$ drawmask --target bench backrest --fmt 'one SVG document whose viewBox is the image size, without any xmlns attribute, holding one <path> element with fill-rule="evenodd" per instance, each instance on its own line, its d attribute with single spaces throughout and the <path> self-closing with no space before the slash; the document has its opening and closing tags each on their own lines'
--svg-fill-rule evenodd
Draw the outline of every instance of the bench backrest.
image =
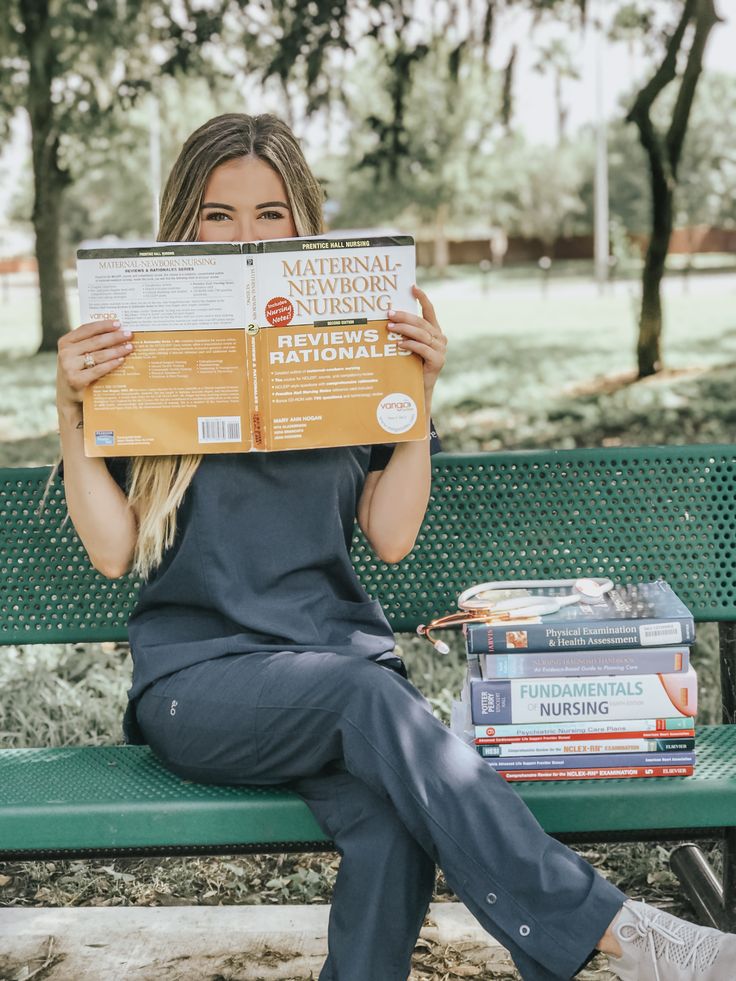
<svg viewBox="0 0 736 981">
<path fill-rule="evenodd" d="M 454 610 L 457 594 L 472 582 L 516 578 L 570 578 L 582 575 L 607 576 L 619 582 L 665 577 L 700 621 L 736 621 L 736 446 L 700 446 L 435 455 L 432 500 L 415 549 L 407 559 L 393 567 L 377 560 L 358 532 L 353 545 L 354 566 L 369 593 L 381 601 L 395 630 L 411 630 L 434 615 Z M 60 527 L 66 511 L 60 479 L 53 485 L 43 516 L 35 514 L 50 468 L 0 469 L 0 644 L 125 640 L 126 622 L 140 585 L 132 577 L 109 581 L 93 570 L 70 522 Z"/>
</svg>

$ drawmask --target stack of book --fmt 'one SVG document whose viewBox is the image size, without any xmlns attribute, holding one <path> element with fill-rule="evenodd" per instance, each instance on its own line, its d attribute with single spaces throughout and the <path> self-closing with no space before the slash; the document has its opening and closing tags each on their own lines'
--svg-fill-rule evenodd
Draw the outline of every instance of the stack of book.
<svg viewBox="0 0 736 981">
<path fill-rule="evenodd" d="M 695 763 L 695 717 L 697 709 L 697 677 L 690 663 L 690 648 L 694 640 L 693 616 L 664 580 L 616 587 L 596 601 L 573 604 L 534 621 L 468 624 L 465 628 L 468 668 L 461 701 L 453 706 L 452 729 L 474 745 L 482 756 L 509 781 L 674 776 L 692 775 Z M 560 595 L 565 590 L 550 588 L 532 591 L 534 596 Z"/>
</svg>

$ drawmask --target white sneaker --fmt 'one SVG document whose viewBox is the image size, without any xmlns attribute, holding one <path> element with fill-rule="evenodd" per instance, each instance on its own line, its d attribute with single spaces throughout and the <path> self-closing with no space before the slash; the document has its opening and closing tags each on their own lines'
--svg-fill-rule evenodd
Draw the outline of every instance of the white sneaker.
<svg viewBox="0 0 736 981">
<path fill-rule="evenodd" d="M 693 924 L 641 902 L 627 899 L 612 931 L 622 947 L 622 956 L 618 958 L 608 955 L 609 969 L 623 981 L 734 981 L 736 977 L 736 935 Z"/>
</svg>

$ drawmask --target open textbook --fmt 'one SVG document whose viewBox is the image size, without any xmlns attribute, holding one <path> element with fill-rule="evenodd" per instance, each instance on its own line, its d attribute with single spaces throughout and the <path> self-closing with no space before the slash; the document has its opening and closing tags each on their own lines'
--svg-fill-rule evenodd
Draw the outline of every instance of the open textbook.
<svg viewBox="0 0 736 981">
<path fill-rule="evenodd" d="M 142 247 L 83 249 L 76 252 L 82 322 L 117 317 L 133 334 L 134 349 L 122 365 L 87 388 L 83 405 L 85 450 L 87 457 L 215 453 L 309 448 L 423 439 L 428 435 L 423 396 L 422 358 L 397 346 L 400 335 L 387 329 L 388 309 L 414 310 L 415 255 L 413 238 L 402 236 L 352 239 L 322 237 L 281 239 L 249 243 L 155 243 Z"/>
</svg>

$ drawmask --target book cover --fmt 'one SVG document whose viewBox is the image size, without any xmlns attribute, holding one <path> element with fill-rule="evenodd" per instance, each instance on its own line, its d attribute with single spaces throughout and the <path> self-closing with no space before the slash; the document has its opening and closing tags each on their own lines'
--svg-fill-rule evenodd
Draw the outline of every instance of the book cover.
<svg viewBox="0 0 736 981">
<path fill-rule="evenodd" d="M 542 618 L 510 619 L 503 622 L 464 624 L 464 631 L 469 654 L 527 651 L 532 652 L 656 648 L 693 644 L 695 635 L 694 621 L 691 613 L 665 581 L 658 581 L 616 586 L 597 600 L 567 606 Z M 570 591 L 560 587 L 545 587 L 526 591 L 535 597 L 565 595 Z"/>
<path fill-rule="evenodd" d="M 667 739 L 623 738 L 563 741 L 491 743 L 484 739 L 476 740 L 475 744 L 483 756 L 490 758 L 557 756 L 574 757 L 590 754 L 692 752 L 695 748 L 695 741 L 693 737 Z"/>
<path fill-rule="evenodd" d="M 597 735 L 612 738 L 661 738 L 665 735 L 676 735 L 682 739 L 694 735 L 694 718 L 687 716 L 680 716 L 676 718 L 652 718 L 624 720 L 610 720 L 598 719 L 579 722 L 575 721 L 544 723 L 532 723 L 501 725 L 473 725 L 473 738 L 497 742 L 527 740 L 534 741 L 581 739 L 587 739 Z"/>
<path fill-rule="evenodd" d="M 695 770 L 694 766 L 654 766 L 652 767 L 626 767 L 602 768 L 592 767 L 583 769 L 557 770 L 517 771 L 510 770 L 498 771 L 508 782 L 558 780 L 611 779 L 623 779 L 657 777 L 692 776 Z"/>
<path fill-rule="evenodd" d="M 695 752 L 677 752 L 673 753 L 653 753 L 593 754 L 569 757 L 562 756 L 501 758 L 484 756 L 486 762 L 496 770 L 583 769 L 590 767 L 617 767 L 676 766 L 693 766 L 695 762 Z"/>
<path fill-rule="evenodd" d="M 427 439 L 421 357 L 398 348 L 399 334 L 388 330 L 387 309 L 416 310 L 411 288 L 415 280 L 415 245 L 409 236 L 352 239 L 329 237 L 298 238 L 247 243 L 159 243 L 131 248 L 78 250 L 77 261 L 81 315 L 84 323 L 116 316 L 132 334 L 133 351 L 123 364 L 85 389 L 83 408 L 86 456 L 122 456 L 267 451 Z"/>
<path fill-rule="evenodd" d="M 479 659 L 482 676 L 487 679 L 551 677 L 590 675 L 626 675 L 686 672 L 689 666 L 689 647 L 663 647 L 592 651 L 531 653 L 519 651 L 508 654 L 481 654 Z"/>
<path fill-rule="evenodd" d="M 641 675 L 620 678 L 608 676 L 569 678 L 486 680 L 481 677 L 478 663 L 468 663 L 465 700 L 470 705 L 471 722 L 476 725 L 500 724 L 605 719 L 631 719 L 652 716 L 662 717 L 681 716 L 693 719 L 697 711 L 697 677 L 691 665 L 687 672 L 670 675 Z"/>
</svg>

